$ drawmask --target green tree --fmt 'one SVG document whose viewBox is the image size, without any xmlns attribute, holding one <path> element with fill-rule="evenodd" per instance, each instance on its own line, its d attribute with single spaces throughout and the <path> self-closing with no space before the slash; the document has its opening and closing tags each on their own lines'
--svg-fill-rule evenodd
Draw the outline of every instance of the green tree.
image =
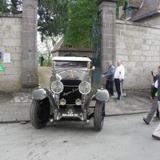
<svg viewBox="0 0 160 160">
<path fill-rule="evenodd" d="M 7 9 L 8 5 L 7 3 L 6 0 L 0 0 L 0 12 L 3 13 L 8 12 L 8 7 Z"/>
<path fill-rule="evenodd" d="M 0 12 L 3 13 L 5 13 L 18 14 L 22 13 L 22 8 L 23 0 L 0 0 Z"/>
<path fill-rule="evenodd" d="M 45 37 L 53 37 L 64 34 L 65 29 L 65 25 L 68 17 L 67 14 L 67 8 L 68 0 L 39 0 L 38 7 L 38 16 L 39 14 L 38 23 L 38 31 L 41 33 L 42 37 L 42 42 L 44 38 L 45 40 Z"/>
<path fill-rule="evenodd" d="M 23 0 L 11 0 L 10 8 L 10 12 L 13 14 L 20 14 L 22 12 L 22 8 Z"/>
<path fill-rule="evenodd" d="M 116 1 L 117 5 L 116 12 L 118 18 L 119 15 L 119 7 L 122 6 L 127 5 L 128 1 L 129 0 L 118 0 Z"/>
<path fill-rule="evenodd" d="M 93 17 L 96 17 L 97 15 L 98 8 L 97 5 L 96 0 L 70 0 L 68 6 L 68 16 L 67 29 L 64 35 L 65 43 L 71 45 L 75 47 L 91 47 L 91 39 L 92 21 Z"/>
</svg>

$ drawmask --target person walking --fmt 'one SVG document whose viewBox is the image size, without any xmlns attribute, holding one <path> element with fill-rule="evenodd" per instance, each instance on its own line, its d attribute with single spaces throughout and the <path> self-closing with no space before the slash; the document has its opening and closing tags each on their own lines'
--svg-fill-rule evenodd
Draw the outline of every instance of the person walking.
<svg viewBox="0 0 160 160">
<path fill-rule="evenodd" d="M 159 106 L 160 96 L 160 65 L 158 68 L 158 73 L 156 82 L 154 83 L 154 87 L 158 90 L 154 90 L 155 97 L 154 98 L 152 101 L 152 106 L 150 110 L 150 111 L 147 116 L 143 118 L 143 120 L 145 123 L 145 124 L 149 125 L 153 117 L 157 110 L 159 110 Z"/>
<path fill-rule="evenodd" d="M 114 78 L 115 84 L 117 95 L 117 100 L 120 100 L 121 98 L 122 90 L 122 86 L 121 86 L 124 79 L 124 68 L 122 66 L 120 61 L 118 61 L 117 64 L 117 66 L 115 70 Z"/>
<path fill-rule="evenodd" d="M 115 68 L 113 64 L 112 65 L 112 61 L 108 61 L 107 66 L 106 72 L 104 74 L 106 78 L 106 88 L 108 91 L 110 95 L 110 96 L 114 96 L 114 78 Z"/>
<path fill-rule="evenodd" d="M 157 90 L 158 88 L 157 93 L 157 98 L 158 104 L 158 108 L 160 108 L 160 73 L 157 78 L 156 84 Z M 160 140 L 160 123 L 158 126 L 154 131 L 152 135 L 152 137 L 158 140 Z M 159 68 L 160 70 L 160 65 Z"/>
<path fill-rule="evenodd" d="M 155 88 L 155 83 L 157 79 L 157 76 L 159 75 L 155 74 L 153 73 L 155 72 L 151 71 L 152 80 L 151 89 L 151 100 L 153 101 L 155 97 L 155 93 L 157 92 L 157 88 Z M 159 110 L 157 107 L 156 118 L 159 119 L 160 118 L 159 111 Z"/>
</svg>

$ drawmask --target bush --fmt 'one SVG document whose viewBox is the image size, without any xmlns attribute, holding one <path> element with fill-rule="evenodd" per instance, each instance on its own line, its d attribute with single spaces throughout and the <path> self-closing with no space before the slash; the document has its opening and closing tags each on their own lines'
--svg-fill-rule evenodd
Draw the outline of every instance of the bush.
<svg viewBox="0 0 160 160">
<path fill-rule="evenodd" d="M 48 67 L 52 66 L 52 59 L 50 58 L 45 58 L 43 65 L 44 66 L 48 66 Z"/>
</svg>

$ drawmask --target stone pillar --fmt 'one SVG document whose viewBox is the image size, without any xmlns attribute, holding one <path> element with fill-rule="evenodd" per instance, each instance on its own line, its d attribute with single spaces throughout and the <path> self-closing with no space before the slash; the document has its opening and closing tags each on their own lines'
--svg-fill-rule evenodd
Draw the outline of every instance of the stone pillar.
<svg viewBox="0 0 160 160">
<path fill-rule="evenodd" d="M 115 63 L 115 50 L 116 52 L 115 45 L 115 36 L 116 18 L 116 0 L 98 0 L 100 14 L 101 14 L 102 33 L 101 52 L 102 50 L 102 66 L 103 72 L 106 68 L 106 62 L 110 60 L 114 63 Z"/>
<path fill-rule="evenodd" d="M 38 84 L 38 71 L 37 52 L 37 0 L 23 0 L 23 4 L 22 23 L 22 87 L 27 87 L 31 88 L 37 86 Z"/>
</svg>

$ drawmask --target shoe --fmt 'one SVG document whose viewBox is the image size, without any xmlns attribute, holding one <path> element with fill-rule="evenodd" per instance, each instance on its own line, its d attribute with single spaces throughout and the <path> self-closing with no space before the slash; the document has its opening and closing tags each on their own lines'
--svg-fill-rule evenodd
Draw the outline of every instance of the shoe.
<svg viewBox="0 0 160 160">
<path fill-rule="evenodd" d="M 159 116 L 155 116 L 153 119 L 153 121 L 157 121 L 160 120 Z"/>
<path fill-rule="evenodd" d="M 144 117 L 143 120 L 147 126 L 148 124 L 149 126 L 149 122 L 147 122 L 147 121 Z"/>
<path fill-rule="evenodd" d="M 116 102 L 120 102 L 120 99 L 118 98 L 116 98 Z"/>
<path fill-rule="evenodd" d="M 156 136 L 157 135 L 152 135 L 153 138 L 157 140 L 160 140 L 160 137 Z"/>
</svg>

